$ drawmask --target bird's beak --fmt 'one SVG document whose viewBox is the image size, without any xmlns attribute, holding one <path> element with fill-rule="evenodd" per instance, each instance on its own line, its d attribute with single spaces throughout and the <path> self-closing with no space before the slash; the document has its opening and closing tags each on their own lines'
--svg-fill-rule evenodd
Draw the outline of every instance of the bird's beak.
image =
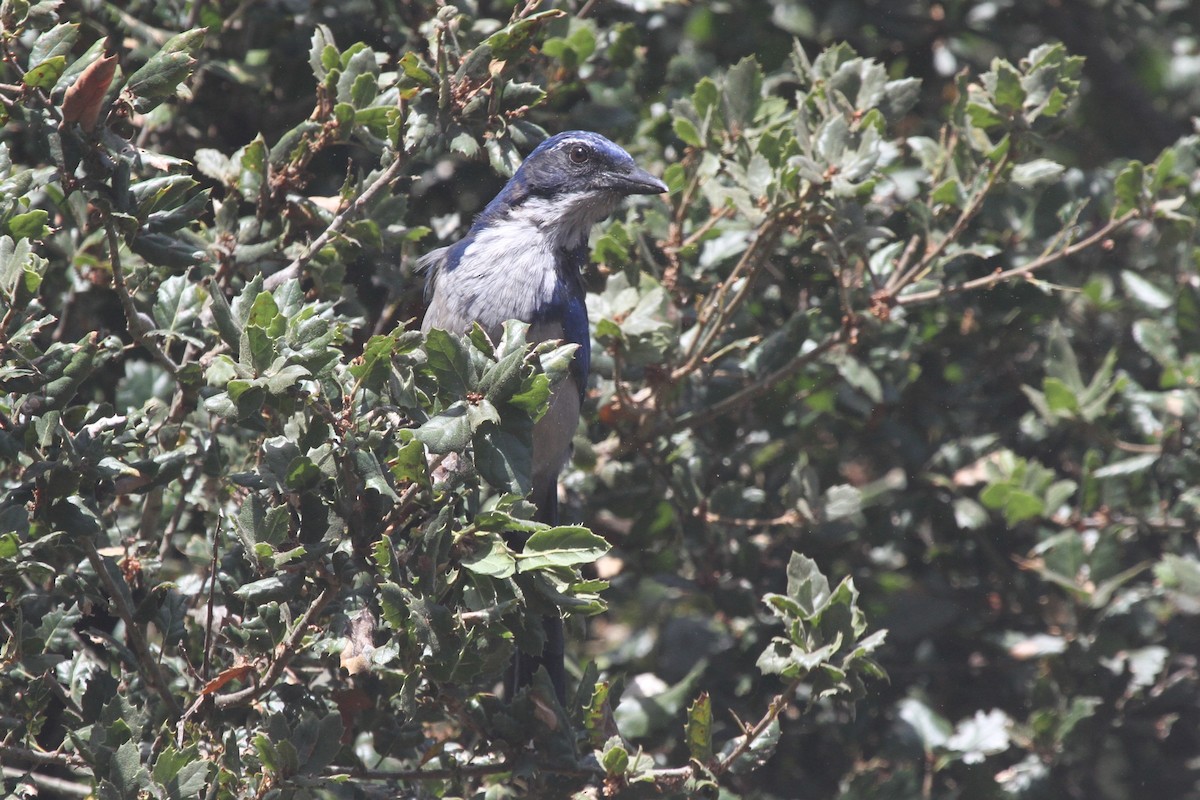
<svg viewBox="0 0 1200 800">
<path fill-rule="evenodd" d="M 635 167 L 630 171 L 614 177 L 615 188 L 625 194 L 641 194 L 648 195 L 666 193 L 669 189 L 663 181 L 640 168 Z"/>
</svg>

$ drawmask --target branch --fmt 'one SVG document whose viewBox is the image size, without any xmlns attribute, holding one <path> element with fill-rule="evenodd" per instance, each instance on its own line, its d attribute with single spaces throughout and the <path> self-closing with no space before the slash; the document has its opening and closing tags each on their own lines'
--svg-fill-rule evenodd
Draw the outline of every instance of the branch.
<svg viewBox="0 0 1200 800">
<path fill-rule="evenodd" d="M 791 681 L 782 693 L 773 698 L 766 714 L 755 726 L 744 734 L 743 741 L 738 744 L 731 753 L 715 765 L 712 771 L 718 777 L 728 771 L 750 748 L 757 739 L 763 735 L 770 725 L 791 703 L 791 699 L 803 681 L 800 677 Z"/>
<path fill-rule="evenodd" d="M 987 288 L 1015 277 L 1029 277 L 1033 272 L 1094 246 L 1115 233 L 1117 229 L 1139 216 L 1139 211 L 1131 210 L 1119 217 L 1112 219 L 1088 237 L 1054 252 L 1046 254 L 1022 266 L 996 272 L 979 278 L 926 291 L 907 294 L 894 298 L 897 305 L 909 305 L 931 301 L 947 295 Z"/>
<path fill-rule="evenodd" d="M 836 333 L 832 334 L 811 350 L 798 355 L 787 363 L 762 379 L 748 385 L 720 401 L 703 409 L 679 417 L 670 428 L 670 432 L 695 428 L 729 412 L 746 402 L 766 392 L 842 342 L 845 337 L 845 329 L 839 329 Z"/>
<path fill-rule="evenodd" d="M 294 277 L 298 277 L 303 267 L 353 219 L 384 189 L 397 179 L 406 163 L 402 152 L 396 152 L 394 161 L 346 208 L 336 216 L 322 234 L 308 246 L 303 254 L 295 259 L 285 268 L 265 278 L 263 286 L 265 290 L 271 291 Z"/>
<path fill-rule="evenodd" d="M 677 381 L 696 369 L 704 358 L 707 347 L 725 325 L 747 295 L 758 267 L 769 256 L 770 248 L 781 234 L 784 225 L 783 214 L 768 218 L 758 230 L 755 237 L 729 275 L 709 298 L 699 313 L 696 324 L 698 333 L 683 364 L 672 371 L 672 382 Z M 726 298 L 733 284 L 744 278 L 744 283 L 726 304 Z"/>
<path fill-rule="evenodd" d="M 105 222 L 114 286 L 127 320 L 127 329 L 137 344 L 147 350 L 156 361 L 166 369 L 173 377 L 177 377 L 179 368 L 160 347 L 157 343 L 147 336 L 149 329 L 143 319 L 143 315 L 136 308 L 128 288 L 119 254 L 120 240 L 111 216 Z"/>
<path fill-rule="evenodd" d="M 87 765 L 85 761 L 77 755 L 61 752 L 47 752 L 8 745 L 0 744 L 0 758 L 17 760 L 36 765 L 55 765 L 75 768 L 86 769 Z"/>
<path fill-rule="evenodd" d="M 289 662 L 299 651 L 304 635 L 324 608 L 335 596 L 339 588 L 335 581 L 326 586 L 310 606 L 304 616 L 294 626 L 279 648 L 278 653 L 263 677 L 253 685 L 232 693 L 216 696 L 214 700 L 217 708 L 226 708 L 247 704 L 269 691 L 282 675 Z"/>
<path fill-rule="evenodd" d="M 1009 155 L 1007 151 L 995 164 L 989 173 L 983 186 L 976 192 L 945 236 L 940 239 L 918 262 L 906 271 L 897 270 L 893 275 L 893 280 L 889 280 L 885 288 L 893 297 L 930 268 L 934 260 L 941 256 L 950 243 L 956 240 L 963 232 L 968 224 L 980 211 L 984 201 L 1008 163 Z M 915 237 L 905 252 L 905 257 L 909 257 L 912 246 L 915 242 Z"/>
<path fill-rule="evenodd" d="M 85 798 L 92 794 L 91 785 L 33 772 L 27 772 L 13 767 L 3 766 L 2 771 L 3 777 L 17 779 L 27 778 L 37 787 L 65 796 Z"/>
<path fill-rule="evenodd" d="M 478 776 L 500 774 L 514 771 L 518 767 L 506 762 L 470 764 L 446 768 L 403 770 L 349 770 L 333 768 L 326 768 L 325 777 L 334 777 L 348 775 L 356 780 L 379 781 L 450 780 L 466 775 Z M 538 773 L 587 777 L 601 777 L 605 774 L 603 770 L 577 767 L 558 767 L 551 765 L 537 765 Z"/>
<path fill-rule="evenodd" d="M 137 657 L 138 671 L 147 684 L 153 687 L 167 705 L 172 718 L 178 718 L 182 712 L 179 702 L 172 693 L 167 679 L 158 660 L 151 654 L 144 633 L 134 618 L 132 610 L 126 602 L 125 596 L 113 578 L 91 539 L 85 539 L 83 543 L 87 557 L 109 595 L 112 603 L 125 625 L 127 637 Z"/>
</svg>

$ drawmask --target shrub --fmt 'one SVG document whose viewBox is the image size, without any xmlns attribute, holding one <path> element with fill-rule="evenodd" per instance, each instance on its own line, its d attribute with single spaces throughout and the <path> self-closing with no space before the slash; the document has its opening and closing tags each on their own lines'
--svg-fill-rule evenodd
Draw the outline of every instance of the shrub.
<svg viewBox="0 0 1200 800">
<path fill-rule="evenodd" d="M 816 36 L 818 15 L 872 4 L 733 4 L 744 25 L 726 41 L 716 34 L 722 7 L 488 8 L 347 3 L 325 16 L 321 4 L 142 3 L 120 10 L 9 1 L 2 8 L 4 142 L 0 144 L 0 477 L 3 781 L 11 796 L 182 797 L 653 797 L 1131 796 L 1133 785 L 1178 797 L 1195 789 L 1198 462 L 1191 436 L 1198 407 L 1197 137 L 1188 135 L 1145 162 L 1086 160 L 1078 147 L 1085 62 L 1053 42 L 954 76 L 903 77 L 903 65 L 787 36 Z M 501 340 L 414 331 L 423 289 L 415 257 L 456 235 L 547 130 L 600 128 L 665 177 L 670 196 L 636 202 L 595 237 L 589 274 L 594 376 L 565 489 L 565 526 L 532 522 L 529 431 L 572 354 L 555 343 L 529 348 L 522 324 L 508 324 Z M 543 612 L 568 615 L 577 690 L 562 707 L 545 681 L 504 703 L 493 690 L 516 645 L 536 648 Z M 887 53 L 887 30 L 858 44 Z M 744 56 L 747 31 L 759 31 L 758 56 Z M 522 553 L 505 544 L 513 532 L 530 537 Z M 948 42 L 970 53 L 960 28 Z"/>
</svg>

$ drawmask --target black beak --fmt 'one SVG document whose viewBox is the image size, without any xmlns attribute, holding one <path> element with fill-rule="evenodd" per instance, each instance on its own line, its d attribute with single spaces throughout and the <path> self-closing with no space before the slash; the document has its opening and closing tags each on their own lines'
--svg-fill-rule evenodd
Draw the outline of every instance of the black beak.
<svg viewBox="0 0 1200 800">
<path fill-rule="evenodd" d="M 666 193 L 668 189 L 667 185 L 661 180 L 640 168 L 635 167 L 628 172 L 613 176 L 614 188 L 626 195 L 639 194 L 648 195 Z"/>
</svg>

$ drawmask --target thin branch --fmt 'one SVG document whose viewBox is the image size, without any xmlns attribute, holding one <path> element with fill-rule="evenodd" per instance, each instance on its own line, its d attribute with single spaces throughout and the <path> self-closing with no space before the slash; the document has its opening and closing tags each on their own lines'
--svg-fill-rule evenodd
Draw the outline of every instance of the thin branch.
<svg viewBox="0 0 1200 800">
<path fill-rule="evenodd" d="M 759 229 L 755 237 L 732 270 L 701 310 L 697 318 L 696 327 L 700 332 L 694 341 L 683 364 L 672 371 L 672 381 L 677 381 L 696 369 L 703 360 L 707 348 L 724 327 L 746 296 L 759 266 L 767 257 L 770 248 L 782 232 L 783 222 L 779 215 L 768 219 Z M 734 284 L 744 279 L 743 284 L 727 303 L 726 298 Z"/>
<path fill-rule="evenodd" d="M 577 18 L 582 19 L 588 17 L 595 8 L 602 0 L 588 0 L 586 2 L 577 14 Z"/>
<path fill-rule="evenodd" d="M 264 281 L 264 290 L 273 290 L 287 281 L 298 276 L 306 264 L 324 247 L 382 191 L 399 177 L 406 163 L 402 152 L 396 152 L 394 161 L 348 206 L 334 218 L 324 232 L 307 247 L 304 252 L 283 269 L 267 277 Z"/>
<path fill-rule="evenodd" d="M 120 241 L 113 219 L 109 217 L 105 223 L 114 286 L 127 320 L 127 328 L 136 343 L 148 351 L 157 363 L 163 366 L 173 377 L 177 377 L 179 368 L 161 348 L 148 335 L 148 329 L 142 315 L 135 306 L 127 285 L 119 253 Z"/>
<path fill-rule="evenodd" d="M 92 789 L 90 783 L 86 784 L 70 781 L 65 779 L 33 772 L 28 772 L 12 767 L 5 766 L 1 769 L 4 777 L 14 779 L 28 778 L 36 787 L 67 796 L 84 798 L 92 795 Z"/>
<path fill-rule="evenodd" d="M 499 774 L 512 771 L 513 767 L 505 762 L 491 764 L 468 764 L 453 768 L 401 770 L 350 770 L 334 768 L 327 768 L 325 777 L 333 777 L 348 775 L 355 780 L 376 781 L 448 780 L 467 775 L 477 776 Z"/>
<path fill-rule="evenodd" d="M 7 760 L 15 760 L 37 765 L 53 765 L 84 769 L 88 766 L 83 759 L 76 755 L 70 753 L 41 751 L 8 745 L 0 744 L 0 758 Z"/>
<path fill-rule="evenodd" d="M 752 729 L 746 732 L 742 740 L 730 754 L 716 764 L 713 769 L 713 773 L 719 777 L 731 768 L 741 757 L 747 753 L 755 741 L 764 734 L 771 724 L 779 715 L 785 709 L 791 704 L 791 699 L 803 681 L 800 677 L 791 681 L 782 693 L 773 698 L 767 712 Z"/>
<path fill-rule="evenodd" d="M 988 288 L 1012 278 L 1027 277 L 1036 271 L 1094 246 L 1115 233 L 1117 229 L 1139 216 L 1139 211 L 1131 210 L 1121 216 L 1110 220 L 1103 226 L 1087 237 L 1061 249 L 1038 258 L 1024 265 L 1007 270 L 999 270 L 988 275 L 956 284 L 947 285 L 935 289 L 907 294 L 894 298 L 897 305 L 909 305 L 931 301 L 947 295 Z"/>
<path fill-rule="evenodd" d="M 835 333 L 830 335 L 813 349 L 798 355 L 789 362 L 760 380 L 746 386 L 729 396 L 708 407 L 679 417 L 670 428 L 671 432 L 695 428 L 729 412 L 746 402 L 766 392 L 842 342 L 845 337 L 845 329 L 840 329 Z"/>
<path fill-rule="evenodd" d="M 709 511 L 698 507 L 694 513 L 698 516 L 702 516 L 705 522 L 743 528 L 788 527 L 797 526 L 805 522 L 806 518 L 793 508 L 776 517 L 770 518 L 758 518 L 732 517 Z"/>
<path fill-rule="evenodd" d="M 207 603 L 205 632 L 203 646 L 201 677 L 206 683 L 211 677 L 211 657 L 213 642 L 213 634 L 215 611 L 215 585 L 217 580 L 219 547 L 221 531 L 221 526 L 219 522 L 214 531 L 211 560 L 210 564 L 209 589 Z"/>
<path fill-rule="evenodd" d="M 94 542 L 86 538 L 83 543 L 87 557 L 109 595 L 112 603 L 125 625 L 127 637 L 137 658 L 138 670 L 142 677 L 160 696 L 167 705 L 172 718 L 177 718 L 183 713 L 178 701 L 171 691 L 168 680 L 159 663 L 150 652 L 143 630 L 134 619 L 133 612 L 97 550 Z"/>
<path fill-rule="evenodd" d="M 474 776 L 501 774 L 513 771 L 517 767 L 506 762 L 470 764 L 446 768 L 403 770 L 349 770 L 332 767 L 325 770 L 325 777 L 333 777 L 347 775 L 356 780 L 383 781 L 448 780 L 467 775 Z M 605 774 L 603 770 L 574 767 L 560 767 L 538 764 L 538 772 L 548 774 L 589 777 L 601 777 Z"/>
<path fill-rule="evenodd" d="M 226 708 L 248 704 L 270 690 L 282 675 L 290 661 L 299 651 L 304 637 L 318 616 L 335 597 L 339 588 L 336 582 L 330 582 L 322 591 L 309 607 L 305 614 L 294 626 L 278 649 L 278 653 L 263 677 L 253 685 L 232 693 L 214 696 L 215 704 L 218 708 Z"/>
<path fill-rule="evenodd" d="M 918 278 L 928 270 L 936 259 L 942 255 L 949 244 L 959 238 L 969 223 L 981 210 L 984 201 L 991 191 L 999 177 L 1008 163 L 1009 155 L 1007 151 L 989 172 L 984 184 L 972 197 L 970 202 L 964 208 L 949 231 L 911 268 L 903 272 L 897 270 L 884 288 L 894 296 L 910 283 Z"/>
</svg>

